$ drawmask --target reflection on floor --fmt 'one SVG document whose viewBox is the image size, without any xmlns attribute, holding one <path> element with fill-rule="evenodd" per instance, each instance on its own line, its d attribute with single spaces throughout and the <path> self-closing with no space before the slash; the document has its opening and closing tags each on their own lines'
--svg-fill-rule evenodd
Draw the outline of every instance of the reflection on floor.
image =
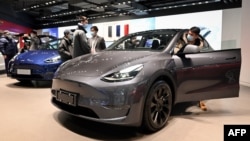
<svg viewBox="0 0 250 141">
<path fill-rule="evenodd" d="M 8 78 L 3 73 L 0 77 L 0 105 L 1 109 L 0 132 L 0 141 L 81 141 L 104 140 L 121 140 L 125 141 L 132 140 L 155 141 L 161 141 L 165 140 L 174 141 L 223 141 L 223 126 L 226 124 L 250 124 L 250 107 L 248 104 L 250 101 L 249 87 L 241 86 L 240 94 L 240 98 L 231 98 L 205 101 L 209 111 L 203 111 L 198 108 L 196 103 L 182 103 L 175 106 L 170 120 L 167 126 L 158 132 L 151 134 L 144 134 L 135 128 L 129 127 L 113 126 L 89 121 L 69 115 L 59 110 L 50 103 L 50 92 L 51 82 L 32 82 L 23 84 L 13 79 Z"/>
</svg>

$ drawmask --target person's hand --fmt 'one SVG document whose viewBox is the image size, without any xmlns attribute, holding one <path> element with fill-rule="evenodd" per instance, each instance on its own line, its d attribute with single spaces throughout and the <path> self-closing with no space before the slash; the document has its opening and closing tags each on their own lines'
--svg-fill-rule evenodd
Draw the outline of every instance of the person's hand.
<svg viewBox="0 0 250 141">
<path fill-rule="evenodd" d="M 24 34 L 23 37 L 29 37 L 29 35 L 28 34 Z"/>
<path fill-rule="evenodd" d="M 7 57 L 7 55 L 3 55 L 4 59 L 8 58 Z"/>
</svg>

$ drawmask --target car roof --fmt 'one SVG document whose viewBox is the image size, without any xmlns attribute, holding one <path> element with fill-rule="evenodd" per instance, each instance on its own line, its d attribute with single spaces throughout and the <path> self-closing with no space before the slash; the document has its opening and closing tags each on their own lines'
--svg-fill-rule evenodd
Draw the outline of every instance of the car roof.
<svg viewBox="0 0 250 141">
<path fill-rule="evenodd" d="M 48 37 L 54 40 L 55 39 L 57 39 L 57 37 L 50 35 L 38 35 L 37 34 L 38 38 Z"/>
<path fill-rule="evenodd" d="M 133 36 L 139 34 L 155 34 L 153 33 L 159 34 L 167 32 L 177 32 L 185 30 L 189 30 L 187 29 L 155 29 L 153 30 L 142 31 L 138 32 L 129 34 L 126 36 Z"/>
</svg>

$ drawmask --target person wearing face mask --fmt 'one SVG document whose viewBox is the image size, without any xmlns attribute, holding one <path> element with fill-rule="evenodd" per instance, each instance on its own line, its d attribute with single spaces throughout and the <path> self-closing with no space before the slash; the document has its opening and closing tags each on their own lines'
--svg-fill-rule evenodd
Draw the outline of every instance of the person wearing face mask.
<svg viewBox="0 0 250 141">
<path fill-rule="evenodd" d="M 189 32 L 185 32 L 182 37 L 178 42 L 175 48 L 174 49 L 174 54 L 178 54 L 176 53 L 183 51 L 184 47 L 188 44 L 190 44 L 198 46 L 201 50 L 204 44 L 203 40 L 199 37 L 200 29 L 199 27 L 193 26 L 195 27 L 191 27 L 188 31 Z"/>
<path fill-rule="evenodd" d="M 76 29 L 73 34 L 73 54 L 72 56 L 73 58 L 90 53 L 90 48 L 87 42 L 87 38 L 86 34 L 87 32 L 85 28 L 87 28 L 88 24 L 88 20 L 87 17 L 83 16 L 81 16 L 79 17 L 80 21 L 78 24 Z"/>
<path fill-rule="evenodd" d="M 91 33 L 92 37 L 88 39 L 88 45 L 89 45 L 91 49 L 91 53 L 95 53 L 100 51 L 106 49 L 105 41 L 104 38 L 98 35 L 97 34 L 98 30 L 97 26 L 92 26 L 91 29 Z"/>
<path fill-rule="evenodd" d="M 17 43 L 13 38 L 9 31 L 7 30 L 6 29 L 3 33 L 3 34 L 0 39 L 0 51 L 2 54 L 4 58 L 5 62 L 5 69 L 8 76 L 8 64 L 11 59 L 18 53 Z"/>
<path fill-rule="evenodd" d="M 72 58 L 72 41 L 71 34 L 70 30 L 65 30 L 64 32 L 64 36 L 60 43 L 59 48 L 58 46 L 58 51 L 61 57 L 61 59 L 63 62 L 68 60 Z"/>
<path fill-rule="evenodd" d="M 192 27 L 188 30 L 189 31 L 184 33 L 181 40 L 179 40 L 175 48 L 174 49 L 174 54 L 176 54 L 180 52 L 184 49 L 186 45 L 190 44 L 198 46 L 201 50 L 204 44 L 204 41 L 199 36 L 200 32 L 200 28 L 195 26 L 193 27 Z M 204 101 L 199 101 L 198 106 L 204 111 L 208 110 L 207 109 L 205 104 Z"/>
</svg>

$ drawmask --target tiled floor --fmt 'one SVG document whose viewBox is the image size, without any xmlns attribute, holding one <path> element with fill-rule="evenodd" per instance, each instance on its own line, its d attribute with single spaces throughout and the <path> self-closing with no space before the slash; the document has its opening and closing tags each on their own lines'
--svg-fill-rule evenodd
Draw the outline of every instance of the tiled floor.
<svg viewBox="0 0 250 141">
<path fill-rule="evenodd" d="M 41 82 L 35 85 L 35 83 L 24 85 L 22 85 L 15 80 L 6 77 L 3 73 L 0 77 L 0 105 L 1 109 L 0 126 L 0 141 L 81 141 L 104 140 L 121 140 L 125 141 L 132 140 L 155 141 L 223 141 L 223 126 L 226 124 L 250 124 L 250 106 L 248 105 L 250 102 L 250 87 L 241 86 L 240 94 L 240 98 L 233 98 L 213 100 L 206 101 L 208 109 L 206 112 L 202 111 L 195 105 L 191 103 L 185 103 L 179 104 L 174 107 L 174 112 L 167 126 L 161 130 L 153 134 L 144 134 L 133 128 L 114 126 L 87 121 L 64 113 L 59 110 L 50 103 L 50 83 Z"/>
</svg>

